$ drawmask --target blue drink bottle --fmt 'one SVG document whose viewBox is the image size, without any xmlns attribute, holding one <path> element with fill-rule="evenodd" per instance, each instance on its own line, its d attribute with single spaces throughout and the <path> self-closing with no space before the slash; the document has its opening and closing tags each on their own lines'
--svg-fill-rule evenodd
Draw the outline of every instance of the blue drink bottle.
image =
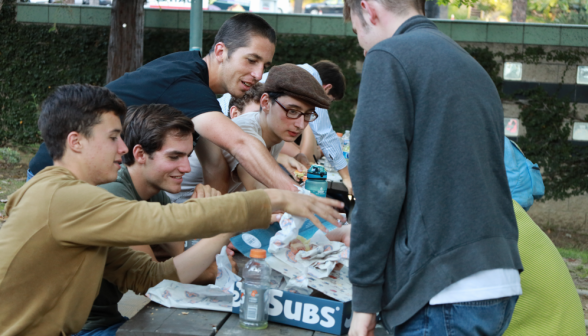
<svg viewBox="0 0 588 336">
<path fill-rule="evenodd" d="M 324 167 L 320 165 L 312 165 L 307 172 L 307 180 L 305 183 L 305 189 L 310 191 L 310 192 L 319 197 L 326 197 L 328 185 L 327 179 L 327 173 Z"/>
</svg>

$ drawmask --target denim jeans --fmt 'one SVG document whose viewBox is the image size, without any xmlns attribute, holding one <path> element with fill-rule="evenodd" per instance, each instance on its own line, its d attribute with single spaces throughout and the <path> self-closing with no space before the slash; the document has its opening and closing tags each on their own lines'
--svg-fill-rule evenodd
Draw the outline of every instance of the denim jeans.
<svg viewBox="0 0 588 336">
<path fill-rule="evenodd" d="M 123 317 L 126 321 L 111 326 L 107 328 L 103 328 L 85 331 L 83 330 L 71 336 L 115 336 L 117 331 L 128 319 L 129 318 Z"/>
<path fill-rule="evenodd" d="M 502 335 L 506 330 L 510 322 L 512 315 L 518 296 L 500 298 L 480 301 L 456 303 L 451 304 L 431 305 L 428 304 L 420 310 L 406 322 L 396 327 L 394 334 L 396 336 L 435 336 L 439 335 L 448 336 L 452 336 L 465 335 L 469 336 L 484 335 Z"/>
</svg>

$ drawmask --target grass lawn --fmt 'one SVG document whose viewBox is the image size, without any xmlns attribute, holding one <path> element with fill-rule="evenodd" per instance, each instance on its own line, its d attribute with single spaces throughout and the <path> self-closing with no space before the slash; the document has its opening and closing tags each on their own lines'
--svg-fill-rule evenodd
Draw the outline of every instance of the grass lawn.
<svg viewBox="0 0 588 336">
<path fill-rule="evenodd" d="M 9 195 L 13 193 L 25 183 L 25 179 L 0 179 L 0 200 L 2 200 L 2 202 L 0 202 L 0 212 L 4 211 L 5 204 L 3 201 L 7 199 Z"/>
</svg>

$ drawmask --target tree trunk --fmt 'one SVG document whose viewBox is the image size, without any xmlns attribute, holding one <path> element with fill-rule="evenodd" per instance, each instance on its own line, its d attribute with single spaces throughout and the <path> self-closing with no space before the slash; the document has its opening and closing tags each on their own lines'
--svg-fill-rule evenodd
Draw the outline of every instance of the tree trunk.
<svg viewBox="0 0 588 336">
<path fill-rule="evenodd" d="M 294 13 L 303 13 L 303 9 L 302 6 L 303 4 L 303 0 L 295 0 L 294 5 Z"/>
<path fill-rule="evenodd" d="M 512 3 L 512 10 L 511 21 L 514 22 L 526 22 L 526 20 L 527 0 L 513 0 Z"/>
<path fill-rule="evenodd" d="M 449 19 L 448 10 L 448 5 L 440 5 L 439 8 L 440 12 L 439 13 L 439 18 L 442 19 Z"/>
<path fill-rule="evenodd" d="M 112 9 L 110 35 L 108 51 L 108 65 L 106 83 L 116 80 L 127 72 L 131 72 L 142 66 L 143 50 L 144 20 L 144 0 L 113 0 Z"/>
</svg>

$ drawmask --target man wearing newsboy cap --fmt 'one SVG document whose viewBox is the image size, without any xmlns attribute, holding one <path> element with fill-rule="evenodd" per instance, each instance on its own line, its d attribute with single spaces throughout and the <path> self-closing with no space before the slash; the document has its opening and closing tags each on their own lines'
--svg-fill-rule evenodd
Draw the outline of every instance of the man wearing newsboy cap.
<svg viewBox="0 0 588 336">
<path fill-rule="evenodd" d="M 285 64 L 271 68 L 264 86 L 264 92 L 260 100 L 261 112 L 251 112 L 232 119 L 242 130 L 256 138 L 264 144 L 275 159 L 278 155 L 285 142 L 293 142 L 303 131 L 307 125 L 318 117 L 315 108 L 328 108 L 331 101 L 318 81 L 307 71 L 293 64 Z M 228 151 L 223 151 L 231 172 L 229 192 L 258 189 L 266 187 L 251 176 Z"/>
</svg>

